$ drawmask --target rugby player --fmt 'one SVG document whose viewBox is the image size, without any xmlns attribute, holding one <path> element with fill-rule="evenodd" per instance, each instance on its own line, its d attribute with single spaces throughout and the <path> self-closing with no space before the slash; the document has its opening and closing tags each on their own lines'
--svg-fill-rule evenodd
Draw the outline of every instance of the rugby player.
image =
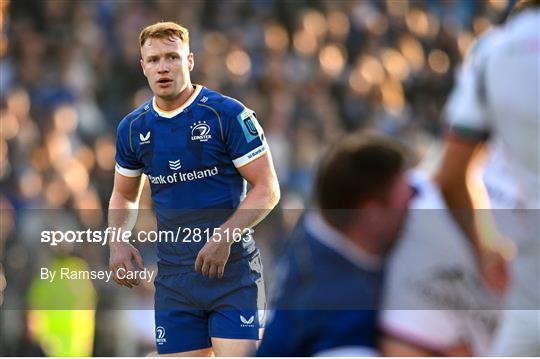
<svg viewBox="0 0 540 359">
<path fill-rule="evenodd" d="M 464 231 L 476 244 L 480 243 L 469 194 L 465 185 L 465 178 L 474 153 L 478 146 L 489 141 L 509 159 L 505 164 L 517 190 L 515 196 L 524 201 L 510 201 L 513 206 L 498 215 L 507 218 L 499 227 L 504 234 L 508 233 L 516 243 L 518 254 L 511 264 L 511 282 L 502 324 L 491 354 L 497 356 L 540 356 L 540 266 L 540 243 L 538 217 L 540 202 L 540 58 L 539 53 L 540 45 L 540 2 L 536 0 L 518 1 L 515 10 L 506 24 L 478 42 L 468 63 L 464 68 L 454 92 L 456 99 L 451 99 L 449 114 L 450 133 L 440 169 L 436 177 L 448 206 Z M 478 257 L 483 268 L 493 267 L 493 260 L 484 260 L 483 249 L 477 244 Z M 497 278 L 487 278 L 496 285 Z"/>
<path fill-rule="evenodd" d="M 400 146 L 385 137 L 370 135 L 351 135 L 338 143 L 323 160 L 317 175 L 315 194 L 319 209 L 308 211 L 300 221 L 289 242 L 289 246 L 278 268 L 283 273 L 278 281 L 276 297 L 272 308 L 273 314 L 258 352 L 259 356 L 376 356 L 377 319 L 385 254 L 393 247 L 406 216 L 408 204 L 414 193 L 404 177 L 405 162 Z"/>
<path fill-rule="evenodd" d="M 411 172 L 408 179 L 418 192 L 411 205 L 404 231 L 388 260 L 383 293 L 383 310 L 380 317 L 380 323 L 383 334 L 381 342 L 381 350 L 384 356 L 481 356 L 488 354 L 499 318 L 500 296 L 489 291 L 483 282 L 475 262 L 472 246 L 467 241 L 446 208 L 440 192 L 433 181 L 418 172 Z"/>
<path fill-rule="evenodd" d="M 154 95 L 152 99 L 126 116 L 118 125 L 115 181 L 109 208 L 109 226 L 130 230 L 135 220 L 142 185 L 141 174 L 148 176 L 159 230 L 181 230 L 182 235 L 177 243 L 158 243 L 159 273 L 155 281 L 155 313 L 157 350 L 160 355 L 183 356 L 242 356 L 255 351 L 262 320 L 258 314 L 265 307 L 261 260 L 249 229 L 262 220 L 279 201 L 280 192 L 268 145 L 254 112 L 236 100 L 191 82 L 190 73 L 194 66 L 194 55 L 190 52 L 188 30 L 174 22 L 160 22 L 144 28 L 139 36 L 142 70 Z M 110 243 L 110 269 L 115 273 L 118 268 L 133 270 L 132 260 L 140 267 L 144 265 L 137 249 L 129 243 Z M 118 284 L 131 287 L 138 282 L 114 278 Z M 252 187 L 246 196 L 246 180 Z"/>
</svg>

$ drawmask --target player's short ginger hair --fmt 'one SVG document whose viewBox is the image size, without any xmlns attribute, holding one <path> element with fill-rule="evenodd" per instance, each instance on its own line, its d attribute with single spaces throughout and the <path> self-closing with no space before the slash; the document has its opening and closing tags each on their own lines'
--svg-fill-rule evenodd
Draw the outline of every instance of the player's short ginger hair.
<svg viewBox="0 0 540 359">
<path fill-rule="evenodd" d="M 189 34 L 188 29 L 174 22 L 158 22 L 144 28 L 139 35 L 139 39 L 140 47 L 143 47 L 147 39 L 152 38 L 164 38 L 171 39 L 175 37 L 180 38 L 185 45 L 189 47 Z"/>
</svg>

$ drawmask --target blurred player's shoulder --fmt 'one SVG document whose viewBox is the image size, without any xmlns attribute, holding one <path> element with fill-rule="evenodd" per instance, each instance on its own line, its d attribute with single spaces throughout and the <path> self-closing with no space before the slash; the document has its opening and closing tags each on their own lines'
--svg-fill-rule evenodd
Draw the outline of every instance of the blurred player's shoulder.
<svg viewBox="0 0 540 359">
<path fill-rule="evenodd" d="M 502 31 L 501 27 L 492 27 L 475 40 L 467 52 L 466 57 L 466 61 L 472 59 L 483 56 L 493 49 L 500 40 Z"/>
<path fill-rule="evenodd" d="M 532 3 L 530 7 L 521 9 L 520 11 L 516 11 L 508 20 L 504 27 L 509 32 L 515 31 L 521 34 L 526 34 L 531 35 L 537 38 L 538 36 L 538 20 L 540 16 L 540 6 L 537 4 L 533 6 Z"/>
<path fill-rule="evenodd" d="M 513 15 L 509 19 L 503 26 L 499 26 L 494 30 L 494 34 L 482 41 L 487 43 L 481 46 L 483 48 L 489 47 L 489 52 L 487 49 L 488 54 L 496 54 L 503 58 L 512 58 L 516 56 L 533 56 L 538 53 L 538 40 L 540 36 L 539 28 L 540 16 L 540 7 L 533 9 L 527 9 Z"/>
</svg>

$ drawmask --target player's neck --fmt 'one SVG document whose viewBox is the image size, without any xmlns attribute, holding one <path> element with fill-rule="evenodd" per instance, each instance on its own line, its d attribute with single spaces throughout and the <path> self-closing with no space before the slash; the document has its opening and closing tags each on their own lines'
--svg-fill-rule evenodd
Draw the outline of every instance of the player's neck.
<svg viewBox="0 0 540 359">
<path fill-rule="evenodd" d="M 159 109 L 168 112 L 173 111 L 185 104 L 195 91 L 195 86 L 190 83 L 186 87 L 178 96 L 177 98 L 171 99 L 166 99 L 156 96 L 155 97 L 155 103 Z"/>
<path fill-rule="evenodd" d="M 360 251 L 373 258 L 377 258 L 385 254 L 379 243 L 379 240 L 373 240 L 379 237 L 373 233 L 369 230 L 364 230 L 365 227 L 356 226 L 344 231 L 343 234 L 351 243 L 355 247 Z"/>
</svg>

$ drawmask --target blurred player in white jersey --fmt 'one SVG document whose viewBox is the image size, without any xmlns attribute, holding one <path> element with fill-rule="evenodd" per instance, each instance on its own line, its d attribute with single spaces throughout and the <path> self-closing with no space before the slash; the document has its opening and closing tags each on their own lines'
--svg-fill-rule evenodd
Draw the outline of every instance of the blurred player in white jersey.
<svg viewBox="0 0 540 359">
<path fill-rule="evenodd" d="M 488 140 L 492 148 L 492 159 L 507 156 L 508 160 L 502 160 L 495 171 L 495 175 L 486 174 L 488 193 L 491 187 L 492 202 L 503 199 L 501 207 L 507 209 L 496 211 L 496 217 L 501 231 L 515 241 L 519 253 L 511 265 L 511 281 L 503 321 L 492 354 L 497 356 L 540 355 L 540 233 L 538 221 L 538 212 L 540 205 L 540 14 L 540 0 L 525 0 L 517 3 L 513 13 L 506 24 L 480 40 L 472 52 L 471 57 L 459 77 L 457 86 L 450 101 L 447 114 L 450 124 L 450 134 L 447 139 L 447 147 L 439 172 L 436 177 L 449 208 L 465 233 L 471 238 L 477 249 L 482 268 L 489 267 L 492 263 L 483 259 L 483 251 L 476 228 L 469 194 L 466 189 L 465 179 L 471 159 L 478 146 Z M 511 185 L 505 189 L 498 176 L 509 177 Z M 493 188 L 504 188 L 493 192 Z"/>
<path fill-rule="evenodd" d="M 418 193 L 411 204 L 406 226 L 399 242 L 389 258 L 384 290 L 383 310 L 380 319 L 380 325 L 384 335 L 381 344 L 382 353 L 387 356 L 478 356 L 487 355 L 498 320 L 498 313 L 496 309 L 500 309 L 500 296 L 490 293 L 483 282 L 475 262 L 472 248 L 447 210 L 440 192 L 434 183 L 426 177 L 417 173 L 411 173 L 409 180 Z"/>
</svg>

